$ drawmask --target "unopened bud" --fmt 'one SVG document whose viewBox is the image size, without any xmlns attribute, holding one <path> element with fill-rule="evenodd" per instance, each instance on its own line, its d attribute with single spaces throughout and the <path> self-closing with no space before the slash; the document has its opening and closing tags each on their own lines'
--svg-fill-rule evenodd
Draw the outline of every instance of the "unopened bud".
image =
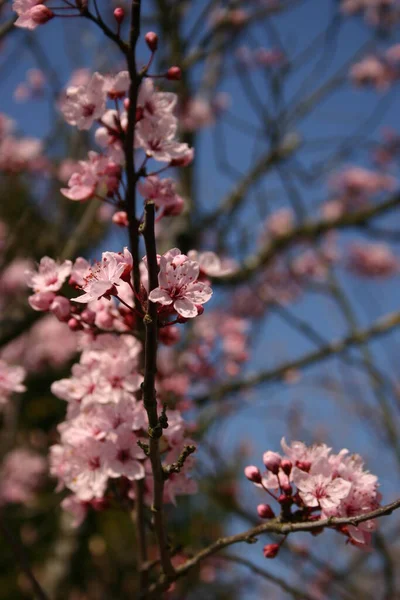
<svg viewBox="0 0 400 600">
<path fill-rule="evenodd" d="M 68 327 L 73 331 L 77 331 L 82 329 L 83 327 L 81 323 L 76 319 L 74 318 L 72 318 L 68 320 Z"/>
<path fill-rule="evenodd" d="M 155 52 L 157 50 L 158 44 L 158 35 L 154 32 L 148 32 L 145 36 L 145 40 L 151 52 Z"/>
<path fill-rule="evenodd" d="M 181 79 L 182 73 L 181 68 L 177 66 L 173 66 L 168 69 L 168 70 L 166 74 L 166 78 L 169 80 L 173 80 L 177 81 Z"/>
<path fill-rule="evenodd" d="M 291 461 L 287 459 L 283 459 L 281 462 L 281 468 L 286 475 L 289 476 L 291 472 L 292 468 L 292 463 Z"/>
<path fill-rule="evenodd" d="M 278 453 L 270 451 L 268 451 L 264 453 L 263 457 L 263 461 L 266 468 L 274 474 L 278 474 L 282 459 L 280 455 Z"/>
<path fill-rule="evenodd" d="M 112 218 L 112 222 L 121 227 L 128 227 L 129 223 L 127 213 L 124 211 L 119 211 L 115 213 L 114 214 Z"/>
<path fill-rule="evenodd" d="M 310 470 L 311 466 L 311 462 L 307 461 L 296 461 L 296 465 L 299 469 L 308 473 Z"/>
<path fill-rule="evenodd" d="M 275 515 L 270 505 L 266 504 L 259 504 L 257 507 L 257 512 L 260 518 L 267 519 L 271 519 L 275 517 Z"/>
<path fill-rule="evenodd" d="M 244 469 L 244 473 L 247 478 L 251 481 L 255 483 L 260 483 L 262 478 L 261 477 L 261 473 L 259 469 L 255 466 L 248 466 Z"/>
<path fill-rule="evenodd" d="M 270 559 L 275 558 L 278 553 L 280 548 L 279 544 L 275 543 L 271 543 L 273 544 L 268 544 L 264 546 L 263 551 L 264 557 Z"/>
<path fill-rule="evenodd" d="M 282 491 L 288 496 L 291 496 L 293 491 L 292 488 L 292 486 L 288 483 L 283 483 L 281 486 Z"/>
<path fill-rule="evenodd" d="M 71 315 L 71 307 L 70 303 L 68 299 L 62 296 L 56 296 L 52 303 L 50 307 L 50 311 L 56 316 L 59 321 L 63 322 L 68 321 Z"/>
<path fill-rule="evenodd" d="M 281 505 L 286 506 L 288 506 L 292 504 L 292 498 L 288 496 L 285 494 L 281 494 L 278 499 L 278 501 Z"/>
<path fill-rule="evenodd" d="M 121 24 L 124 18 L 125 14 L 125 12 L 123 8 L 121 7 L 117 7 L 114 11 L 114 17 L 117 23 L 120 24 Z"/>
</svg>

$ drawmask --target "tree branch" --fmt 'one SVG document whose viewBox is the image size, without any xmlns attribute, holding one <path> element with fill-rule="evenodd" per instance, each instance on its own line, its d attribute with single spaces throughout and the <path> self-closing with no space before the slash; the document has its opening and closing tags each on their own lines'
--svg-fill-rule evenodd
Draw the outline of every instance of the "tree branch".
<svg viewBox="0 0 400 600">
<path fill-rule="evenodd" d="M 354 332 L 350 335 L 339 340 L 333 341 L 329 344 L 300 358 L 287 362 L 276 368 L 252 375 L 240 380 L 230 382 L 217 387 L 206 395 L 200 396 L 194 399 L 199 405 L 204 404 L 212 400 L 215 401 L 230 393 L 236 393 L 253 387 L 269 381 L 280 380 L 290 369 L 301 369 L 312 365 L 331 356 L 342 352 L 350 347 L 362 344 L 372 339 L 388 333 L 389 332 L 400 325 L 400 312 L 392 313 L 374 322 L 371 327 Z"/>
<path fill-rule="evenodd" d="M 208 557 L 227 547 L 240 542 L 253 543 L 257 541 L 257 536 L 267 532 L 287 535 L 294 532 L 305 531 L 311 532 L 326 527 L 330 528 L 339 526 L 350 525 L 357 525 L 368 520 L 388 515 L 400 507 L 400 499 L 387 505 L 373 511 L 351 518 L 346 517 L 322 519 L 316 521 L 308 522 L 289 523 L 281 522 L 279 518 L 268 521 L 239 534 L 223 537 L 199 552 L 185 563 L 177 568 L 173 577 L 161 577 L 160 581 L 150 586 L 147 597 L 158 597 L 153 595 L 167 589 L 171 583 L 187 573 L 191 569 Z"/>
</svg>

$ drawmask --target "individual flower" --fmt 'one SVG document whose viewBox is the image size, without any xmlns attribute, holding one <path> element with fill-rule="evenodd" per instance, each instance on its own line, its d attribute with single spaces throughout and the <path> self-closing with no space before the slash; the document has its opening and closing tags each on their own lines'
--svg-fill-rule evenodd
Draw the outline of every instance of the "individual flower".
<svg viewBox="0 0 400 600">
<path fill-rule="evenodd" d="M 399 272 L 400 262 L 398 258 L 393 253 L 391 248 L 387 244 L 381 243 L 355 243 L 350 247 L 348 261 L 349 268 L 358 275 L 364 277 L 379 277 L 384 278 L 392 276 Z"/>
<path fill-rule="evenodd" d="M 66 120 L 71 125 L 75 125 L 78 129 L 85 130 L 89 130 L 95 120 L 100 119 L 105 111 L 106 94 L 104 77 L 95 72 L 87 84 L 75 86 L 69 86 L 66 90 L 65 95 L 61 102 L 61 110 Z"/>
<path fill-rule="evenodd" d="M 5 404 L 10 396 L 14 392 L 24 392 L 27 388 L 22 384 L 26 373 L 24 368 L 20 366 L 14 366 L 8 365 L 5 361 L 0 359 L 0 405 Z"/>
<path fill-rule="evenodd" d="M 192 151 L 186 143 L 181 143 L 175 139 L 177 131 L 177 119 L 173 116 L 168 114 L 159 120 L 142 119 L 137 125 L 135 131 L 135 146 L 144 150 L 147 156 L 151 157 L 157 161 L 170 163 L 175 161 L 184 162 L 191 156 Z"/>
<path fill-rule="evenodd" d="M 46 460 L 41 456 L 26 449 L 21 448 L 17 448 L 6 454 L 0 469 L 0 506 L 9 503 L 21 503 L 26 504 L 32 500 L 44 477 L 46 470 Z"/>
<path fill-rule="evenodd" d="M 324 514 L 328 516 L 339 508 L 340 504 L 348 495 L 352 486 L 351 482 L 345 480 L 340 477 L 333 478 L 333 470 L 327 458 L 322 457 L 313 463 L 308 473 L 296 467 L 293 468 L 292 475 L 292 481 L 297 486 L 301 498 L 306 506 L 311 508 L 320 507 Z"/>
<path fill-rule="evenodd" d="M 27 280 L 27 285 L 33 289 L 35 293 L 56 292 L 60 289 L 71 272 L 72 262 L 69 260 L 64 261 L 60 264 L 53 259 L 45 255 L 40 261 L 37 272 L 29 271 L 26 272 Z"/>
<path fill-rule="evenodd" d="M 107 94 L 109 98 L 113 100 L 123 98 L 127 93 L 129 89 L 130 81 L 129 71 L 122 71 L 113 76 L 109 75 L 104 77 L 104 85 L 103 89 Z"/>
<path fill-rule="evenodd" d="M 138 183 L 138 190 L 145 200 L 152 200 L 157 208 L 165 209 L 169 212 L 177 206 L 182 207 L 184 200 L 176 193 L 176 182 L 171 178 L 160 179 L 157 175 L 147 177 Z"/>
<path fill-rule="evenodd" d="M 90 268 L 90 272 L 85 277 L 81 286 L 82 290 L 86 293 L 83 295 L 70 300 L 81 303 L 87 303 L 101 298 L 102 297 L 108 298 L 113 295 L 116 295 L 116 287 L 122 283 L 122 277 L 127 268 L 130 268 L 132 257 L 128 251 L 130 264 L 126 260 L 121 258 L 117 253 L 107 252 L 102 254 L 102 260 Z"/>
<path fill-rule="evenodd" d="M 172 305 L 179 315 L 185 318 L 192 318 L 198 315 L 199 311 L 199 306 L 209 301 L 212 295 L 212 289 L 204 283 L 197 281 L 200 270 L 198 263 L 192 261 L 185 255 L 181 254 L 179 249 L 175 248 L 163 255 L 160 259 L 160 271 L 158 276 L 159 286 L 150 292 L 149 297 L 150 301 L 159 303 L 164 306 L 168 306 Z"/>
<path fill-rule="evenodd" d="M 79 201 L 85 201 L 95 196 L 112 196 L 118 189 L 121 177 L 121 167 L 111 157 L 99 155 L 97 152 L 89 151 L 87 161 L 79 161 L 78 166 L 78 170 L 73 173 L 69 179 L 68 184 L 68 188 L 61 188 L 61 193 L 70 200 Z"/>
<path fill-rule="evenodd" d="M 37 26 L 45 23 L 54 17 L 54 13 L 46 6 L 44 4 L 42 0 L 14 0 L 12 8 L 19 15 L 14 24 L 18 27 L 25 28 L 31 30 L 35 29 Z"/>
</svg>

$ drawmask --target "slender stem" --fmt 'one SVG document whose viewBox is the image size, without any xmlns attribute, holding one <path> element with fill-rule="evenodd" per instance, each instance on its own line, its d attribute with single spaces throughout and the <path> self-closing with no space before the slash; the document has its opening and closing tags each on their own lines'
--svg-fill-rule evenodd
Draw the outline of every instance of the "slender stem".
<svg viewBox="0 0 400 600">
<path fill-rule="evenodd" d="M 163 503 L 164 475 L 160 456 L 159 439 L 162 434 L 162 429 L 158 418 L 155 386 L 158 326 L 157 321 L 157 305 L 149 300 L 146 314 L 144 319 L 145 333 L 145 370 L 143 386 L 143 399 L 149 422 L 149 449 L 154 485 L 154 491 L 152 511 L 154 516 L 154 524 L 160 553 L 161 565 L 166 576 L 174 576 L 174 569 L 171 562 L 165 523 Z M 149 275 L 149 293 L 158 286 L 158 266 L 154 227 L 155 223 L 155 204 L 149 201 L 145 206 L 145 217 L 141 230 L 145 241 L 148 271 Z"/>
<path fill-rule="evenodd" d="M 144 480 L 137 480 L 135 486 L 136 495 L 135 500 L 135 510 L 134 519 L 136 527 L 136 532 L 138 540 L 139 575 L 140 585 L 140 590 L 145 589 L 148 584 L 148 568 L 144 567 L 147 564 L 148 558 L 146 538 L 145 519 L 144 508 L 144 495 L 145 489 L 144 484 Z"/>
<path fill-rule="evenodd" d="M 391 514 L 393 511 L 400 508 L 400 499 L 392 503 L 370 512 L 354 517 L 347 517 L 320 519 L 315 521 L 299 522 L 282 522 L 279 518 L 270 520 L 267 522 L 252 528 L 242 533 L 221 538 L 199 552 L 185 563 L 177 568 L 173 577 L 161 577 L 159 581 L 151 586 L 147 591 L 146 597 L 151 598 L 159 598 L 159 592 L 168 589 L 171 582 L 186 574 L 191 569 L 208 557 L 227 547 L 240 542 L 254 543 L 259 535 L 267 532 L 286 535 L 290 533 L 301 531 L 312 531 L 320 529 L 322 527 L 334 527 L 348 525 L 355 525 L 376 518 Z"/>
<path fill-rule="evenodd" d="M 34 575 L 31 569 L 27 555 L 22 545 L 8 526 L 2 514 L 0 514 L 0 531 L 11 548 L 22 570 L 31 584 L 35 596 L 40 600 L 50 600 L 44 591 Z"/>
</svg>

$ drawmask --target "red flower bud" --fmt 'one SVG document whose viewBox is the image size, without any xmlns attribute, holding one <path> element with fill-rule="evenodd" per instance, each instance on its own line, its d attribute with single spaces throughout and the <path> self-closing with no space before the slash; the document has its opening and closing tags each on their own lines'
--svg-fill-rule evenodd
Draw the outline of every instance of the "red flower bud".
<svg viewBox="0 0 400 600">
<path fill-rule="evenodd" d="M 112 218 L 112 222 L 119 226 L 124 227 L 128 227 L 129 223 L 127 215 L 128 214 L 124 211 L 119 211 L 115 213 L 114 214 Z"/>
<path fill-rule="evenodd" d="M 157 50 L 158 44 L 158 35 L 154 32 L 148 32 L 145 36 L 145 40 L 151 52 L 155 52 Z"/>
<path fill-rule="evenodd" d="M 263 551 L 264 557 L 270 559 L 275 558 L 278 553 L 280 548 L 279 544 L 273 543 L 272 544 L 268 544 L 264 546 Z"/>
<path fill-rule="evenodd" d="M 121 7 L 116 7 L 114 11 L 114 17 L 118 24 L 121 24 L 124 18 L 125 14 L 125 12 L 123 8 Z"/>
<path fill-rule="evenodd" d="M 289 476 L 291 472 L 292 468 L 292 463 L 291 461 L 287 459 L 283 459 L 281 463 L 281 468 L 286 475 Z"/>
<path fill-rule="evenodd" d="M 68 324 L 69 328 L 73 331 L 77 331 L 83 329 L 83 327 L 81 323 L 76 319 L 75 318 L 71 318 L 70 320 L 69 318 Z"/>
<path fill-rule="evenodd" d="M 266 519 L 270 519 L 275 517 L 275 515 L 270 505 L 266 504 L 259 504 L 257 507 L 257 512 L 260 518 Z"/>
<path fill-rule="evenodd" d="M 181 79 L 182 73 L 181 68 L 177 66 L 173 66 L 168 69 L 168 70 L 166 74 L 166 78 L 169 80 L 174 80 L 176 81 Z"/>
<path fill-rule="evenodd" d="M 261 474 L 259 470 L 256 466 L 248 466 L 244 469 L 244 473 L 247 478 L 251 481 L 255 483 L 260 483 L 261 481 Z"/>
</svg>

